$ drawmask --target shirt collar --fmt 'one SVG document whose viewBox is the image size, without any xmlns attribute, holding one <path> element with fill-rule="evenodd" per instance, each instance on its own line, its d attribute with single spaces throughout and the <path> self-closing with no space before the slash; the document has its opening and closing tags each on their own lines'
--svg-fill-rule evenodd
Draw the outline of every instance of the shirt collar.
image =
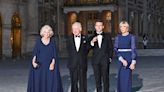
<svg viewBox="0 0 164 92">
<path fill-rule="evenodd" d="M 129 35 L 129 32 L 125 32 L 127 33 L 123 33 L 122 36 L 126 36 Z"/>
<path fill-rule="evenodd" d="M 98 32 L 95 33 L 99 34 L 102 34 L 104 32 L 102 31 Z"/>
</svg>

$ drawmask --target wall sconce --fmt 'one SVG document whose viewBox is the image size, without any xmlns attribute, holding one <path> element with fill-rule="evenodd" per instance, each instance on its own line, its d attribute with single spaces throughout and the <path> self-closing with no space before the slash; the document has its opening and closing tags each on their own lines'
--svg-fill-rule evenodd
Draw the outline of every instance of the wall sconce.
<svg viewBox="0 0 164 92">
<path fill-rule="evenodd" d="M 161 17 L 159 17 L 158 20 L 158 24 L 161 24 Z"/>
<path fill-rule="evenodd" d="M 151 14 L 148 14 L 148 21 L 152 20 L 151 19 Z"/>
<path fill-rule="evenodd" d="M 134 13 L 133 10 L 130 14 L 131 18 L 134 19 Z"/>
<path fill-rule="evenodd" d="M 53 22 L 56 23 L 56 16 L 54 14 L 52 17 Z"/>
</svg>

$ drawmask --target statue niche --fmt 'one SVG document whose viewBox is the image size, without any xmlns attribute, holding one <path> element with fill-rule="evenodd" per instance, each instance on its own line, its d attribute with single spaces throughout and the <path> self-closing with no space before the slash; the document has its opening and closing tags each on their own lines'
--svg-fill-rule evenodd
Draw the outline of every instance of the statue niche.
<svg viewBox="0 0 164 92">
<path fill-rule="evenodd" d="M 21 34 L 22 30 L 21 25 L 21 20 L 18 12 L 15 12 L 13 16 L 12 15 L 11 24 L 11 39 L 10 37 L 11 41 L 12 54 L 12 58 L 20 58 L 21 56 Z"/>
</svg>

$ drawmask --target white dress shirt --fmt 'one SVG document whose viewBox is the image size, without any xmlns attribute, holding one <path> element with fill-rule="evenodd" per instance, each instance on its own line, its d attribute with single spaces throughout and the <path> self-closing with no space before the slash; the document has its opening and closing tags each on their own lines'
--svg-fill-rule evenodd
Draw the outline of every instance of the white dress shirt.
<svg viewBox="0 0 164 92">
<path fill-rule="evenodd" d="M 74 38 L 76 50 L 78 52 L 80 47 L 81 39 L 81 35 L 78 37 L 74 36 Z"/>
<path fill-rule="evenodd" d="M 97 35 L 97 39 L 99 48 L 101 48 L 102 40 L 103 36 L 101 35 Z M 102 32 L 97 33 L 99 32 L 96 33 L 98 34 L 102 34 Z"/>
<path fill-rule="evenodd" d="M 97 35 L 98 47 L 101 48 L 102 41 L 103 37 L 102 35 Z M 94 43 L 93 42 L 89 43 L 92 45 L 90 46 L 94 46 Z M 102 30 L 101 32 L 95 32 L 98 34 L 102 34 Z"/>
</svg>

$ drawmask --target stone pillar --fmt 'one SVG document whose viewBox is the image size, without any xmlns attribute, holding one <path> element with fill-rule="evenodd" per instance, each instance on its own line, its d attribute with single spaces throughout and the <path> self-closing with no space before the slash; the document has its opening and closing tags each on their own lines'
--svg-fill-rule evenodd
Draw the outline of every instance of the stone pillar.
<svg viewBox="0 0 164 92">
<path fill-rule="evenodd" d="M 2 57 L 2 23 L 1 12 L 0 15 L 0 60 Z"/>
<path fill-rule="evenodd" d="M 129 16 L 128 12 L 129 14 L 128 5 L 128 0 L 125 0 L 125 20 L 128 21 L 129 19 L 128 14 Z"/>
<path fill-rule="evenodd" d="M 144 7 L 143 11 L 144 9 L 143 16 L 143 31 L 145 32 L 142 32 L 147 34 L 149 30 L 148 29 L 148 24 L 147 11 L 147 1 L 145 0 L 143 0 L 144 4 L 143 7 Z"/>
<path fill-rule="evenodd" d="M 12 15 L 13 15 L 16 10 L 17 12 L 17 5 L 13 2 L 8 0 L 6 1 L 1 1 L 0 6 L 1 16 L 3 21 L 2 24 L 2 28 L 3 32 L 2 33 L 2 48 L 3 58 L 10 57 L 12 56 L 11 50 L 12 52 L 11 43 L 10 35 L 11 33 L 11 21 Z"/>
<path fill-rule="evenodd" d="M 118 11 L 114 11 L 112 15 L 113 15 L 112 18 L 113 22 L 113 26 L 112 30 L 113 32 L 113 36 L 117 35 L 119 31 L 119 24 Z"/>
<path fill-rule="evenodd" d="M 28 24 L 27 39 L 26 52 L 32 52 L 35 42 L 36 38 L 39 34 L 39 32 L 40 28 L 38 31 L 38 1 L 36 0 L 28 0 Z"/>
<path fill-rule="evenodd" d="M 149 38 L 148 39 L 150 43 L 151 34 L 150 36 L 150 28 L 151 24 L 150 26 L 151 22 L 151 19 L 150 21 L 151 14 L 147 14 L 146 18 L 147 16 L 147 34 Z"/>
<path fill-rule="evenodd" d="M 149 31 L 150 35 L 150 41 L 152 41 L 153 43 L 154 38 L 153 40 L 154 36 L 153 34 L 154 28 L 154 15 L 151 15 L 150 20 L 150 33 Z"/>
<path fill-rule="evenodd" d="M 137 37 L 138 37 L 138 31 L 139 25 L 138 27 L 139 22 L 138 24 L 139 20 L 138 12 L 135 12 L 134 15 L 134 32 Z"/>
<path fill-rule="evenodd" d="M 162 18 L 161 21 L 161 26 L 162 38 L 163 42 L 164 40 L 164 30 L 163 32 L 164 26 L 163 27 L 164 23 L 164 18 Z"/>
<path fill-rule="evenodd" d="M 86 17 L 86 12 L 81 12 L 77 15 L 79 15 L 79 21 L 81 22 L 82 26 L 82 34 L 86 35 L 87 34 L 87 30 L 86 27 L 87 25 L 86 20 L 87 22 Z"/>
</svg>

